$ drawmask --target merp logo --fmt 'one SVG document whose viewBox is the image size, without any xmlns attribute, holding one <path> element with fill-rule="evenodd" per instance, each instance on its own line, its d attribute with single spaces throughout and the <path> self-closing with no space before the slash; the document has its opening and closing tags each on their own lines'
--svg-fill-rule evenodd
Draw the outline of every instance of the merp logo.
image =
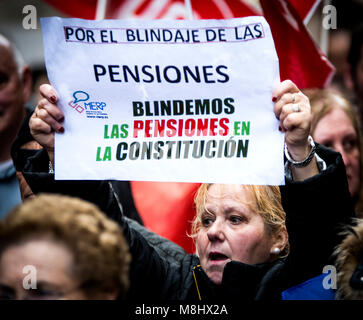
<svg viewBox="0 0 363 320">
<path fill-rule="evenodd" d="M 89 98 L 89 94 L 83 91 L 75 91 L 73 94 L 73 96 L 74 100 L 69 102 L 68 105 L 76 110 L 77 112 L 81 113 L 86 109 L 77 103 L 79 102 L 84 101 L 87 101 Z"/>
<path fill-rule="evenodd" d="M 87 119 L 88 118 L 108 118 L 107 114 L 103 113 L 105 106 L 106 108 L 106 104 L 105 102 L 93 101 L 89 101 L 90 97 L 88 93 L 84 91 L 78 90 L 73 93 L 73 98 L 75 99 L 71 101 L 67 104 L 78 112 L 81 113 L 86 110 Z"/>
<path fill-rule="evenodd" d="M 74 103 L 77 103 L 81 101 L 86 101 L 90 98 L 89 97 L 88 93 L 87 93 L 83 91 L 75 91 L 73 94 L 74 100 L 75 98 Z"/>
<path fill-rule="evenodd" d="M 91 110 L 100 110 L 104 111 L 103 110 L 106 105 L 106 103 L 102 102 L 91 102 L 87 103 L 84 103 L 84 105 L 86 109 L 89 108 Z"/>
</svg>

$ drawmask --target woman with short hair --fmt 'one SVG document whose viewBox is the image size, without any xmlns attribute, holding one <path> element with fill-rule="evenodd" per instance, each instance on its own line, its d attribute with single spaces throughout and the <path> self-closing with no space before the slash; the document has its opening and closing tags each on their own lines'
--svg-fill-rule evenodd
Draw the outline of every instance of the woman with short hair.
<svg viewBox="0 0 363 320">
<path fill-rule="evenodd" d="M 37 196 L 13 209 L 5 219 L 0 221 L 0 300 L 9 299 L 109 299 L 124 298 L 129 285 L 129 273 L 130 255 L 128 247 L 119 225 L 105 216 L 95 205 L 80 199 L 67 196 L 42 194 Z M 27 283 L 29 287 L 24 288 L 24 279 L 29 271 Z"/>
</svg>

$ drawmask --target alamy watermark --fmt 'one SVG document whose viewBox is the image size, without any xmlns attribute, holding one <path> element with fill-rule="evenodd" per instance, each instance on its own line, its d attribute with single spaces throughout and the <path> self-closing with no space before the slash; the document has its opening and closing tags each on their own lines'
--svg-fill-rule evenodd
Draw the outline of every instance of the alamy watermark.
<svg viewBox="0 0 363 320">
<path fill-rule="evenodd" d="M 337 289 L 337 271 L 335 266 L 331 265 L 325 265 L 322 272 L 325 274 L 328 274 L 323 278 L 323 282 L 322 284 L 324 289 L 328 290 L 331 289 Z"/>
<path fill-rule="evenodd" d="M 23 288 L 27 290 L 32 289 L 37 289 L 37 271 L 35 266 L 31 265 L 26 265 L 25 267 L 24 265 L 22 272 L 27 275 L 23 278 Z"/>
<path fill-rule="evenodd" d="M 23 7 L 22 13 L 26 15 L 23 17 L 22 24 L 23 28 L 27 30 L 33 29 L 37 29 L 37 11 L 35 6 L 31 5 L 27 5 Z"/>
<path fill-rule="evenodd" d="M 324 29 L 328 30 L 333 29 L 337 29 L 337 11 L 335 6 L 331 5 L 325 5 L 323 8 L 322 12 L 323 14 L 322 25 Z"/>
</svg>

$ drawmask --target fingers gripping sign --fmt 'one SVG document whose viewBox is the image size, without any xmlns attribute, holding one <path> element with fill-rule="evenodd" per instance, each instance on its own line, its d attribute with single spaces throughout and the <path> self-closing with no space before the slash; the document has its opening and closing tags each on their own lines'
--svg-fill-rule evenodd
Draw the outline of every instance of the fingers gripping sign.
<svg viewBox="0 0 363 320">
<path fill-rule="evenodd" d="M 274 111 L 276 116 L 280 122 L 280 126 L 285 134 L 285 141 L 288 146 L 290 151 L 292 152 L 295 148 L 307 145 L 307 140 L 310 128 L 311 114 L 309 101 L 307 97 L 298 89 L 294 83 L 289 80 L 285 80 L 278 85 L 274 91 L 273 95 L 275 102 Z"/>
<path fill-rule="evenodd" d="M 64 128 L 62 124 L 64 120 L 64 115 L 62 111 L 58 108 L 56 104 L 57 100 L 57 95 L 54 89 L 49 85 L 42 85 L 40 88 L 40 92 L 43 97 L 39 102 L 35 109 L 33 114 L 30 119 L 29 123 L 30 131 L 36 141 L 39 143 L 47 150 L 51 160 L 53 161 L 54 139 L 54 132 L 62 133 L 64 132 Z"/>
</svg>

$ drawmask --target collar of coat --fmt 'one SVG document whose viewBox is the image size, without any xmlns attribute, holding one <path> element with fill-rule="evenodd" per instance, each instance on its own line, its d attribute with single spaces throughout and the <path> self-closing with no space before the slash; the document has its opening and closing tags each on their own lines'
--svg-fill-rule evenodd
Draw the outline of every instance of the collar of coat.
<svg viewBox="0 0 363 320">
<path fill-rule="evenodd" d="M 193 267 L 193 272 L 195 292 L 200 301 L 212 299 L 230 301 L 245 299 L 248 300 L 259 300 L 272 297 L 277 298 L 276 293 L 278 291 L 280 275 L 284 265 L 284 259 L 279 259 L 273 262 L 251 265 L 236 261 L 232 261 L 226 264 L 223 272 L 222 283 L 219 285 L 214 284 L 209 278 L 200 265 Z"/>
</svg>

